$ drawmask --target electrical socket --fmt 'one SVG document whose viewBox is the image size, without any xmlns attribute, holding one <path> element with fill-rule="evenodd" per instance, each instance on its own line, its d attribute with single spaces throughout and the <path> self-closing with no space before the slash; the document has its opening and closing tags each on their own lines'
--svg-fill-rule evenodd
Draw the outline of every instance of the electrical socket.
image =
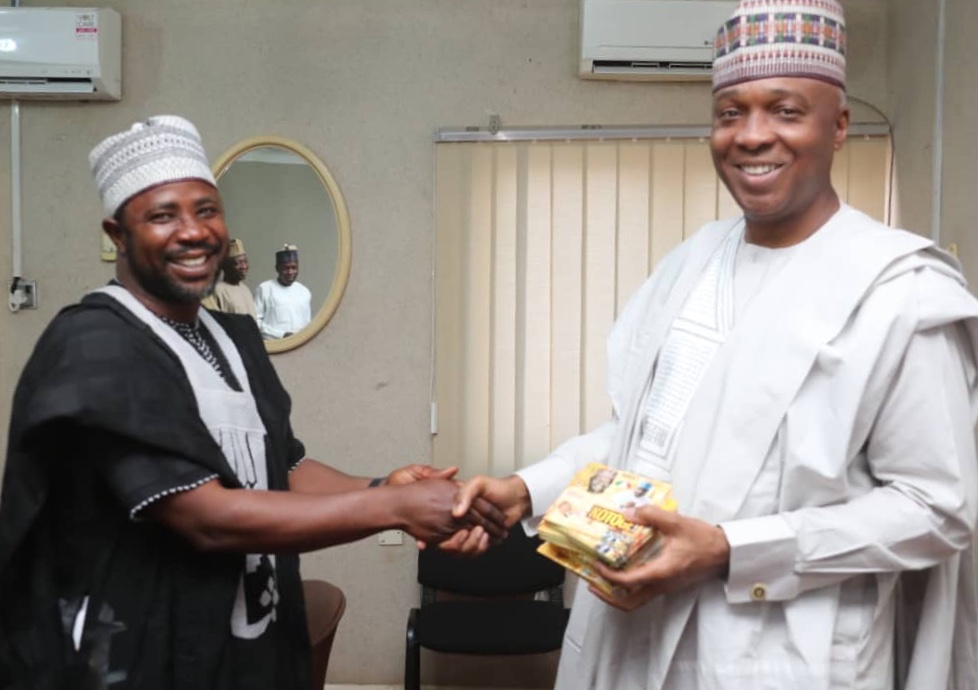
<svg viewBox="0 0 978 690">
<path fill-rule="evenodd" d="M 37 294 L 37 288 L 36 281 L 31 280 L 29 281 L 21 281 L 19 287 L 23 292 L 23 300 L 20 307 L 22 309 L 37 309 L 38 305 Z"/>
<path fill-rule="evenodd" d="M 7 284 L 8 295 L 8 301 L 11 311 L 16 312 L 25 309 L 37 309 L 37 290 L 36 281 L 32 281 L 18 280 L 16 289 L 10 291 L 11 282 Z"/>
</svg>

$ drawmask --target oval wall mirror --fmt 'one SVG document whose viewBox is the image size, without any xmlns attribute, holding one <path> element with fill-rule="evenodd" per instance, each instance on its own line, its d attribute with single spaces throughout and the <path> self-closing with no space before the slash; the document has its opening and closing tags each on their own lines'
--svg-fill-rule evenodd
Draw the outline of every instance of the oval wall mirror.
<svg viewBox="0 0 978 690">
<path fill-rule="evenodd" d="M 347 284 L 351 261 L 351 236 L 348 212 L 338 185 L 324 163 L 307 148 L 286 138 L 267 136 L 248 139 L 234 146 L 219 158 L 213 166 L 225 208 L 225 217 L 230 237 L 238 240 L 247 258 L 248 269 L 242 281 L 254 295 L 257 308 L 256 316 L 268 351 L 274 353 L 294 349 L 315 336 L 329 321 L 337 309 Z M 293 267 L 299 271 L 293 279 Z"/>
</svg>

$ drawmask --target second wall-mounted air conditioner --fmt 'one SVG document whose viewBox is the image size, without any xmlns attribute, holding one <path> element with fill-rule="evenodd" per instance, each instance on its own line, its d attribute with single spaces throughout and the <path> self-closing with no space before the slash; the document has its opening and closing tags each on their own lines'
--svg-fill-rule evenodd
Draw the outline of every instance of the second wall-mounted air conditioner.
<svg viewBox="0 0 978 690">
<path fill-rule="evenodd" d="M 737 0 L 581 0 L 581 44 L 580 77 L 590 79 L 645 80 L 650 81 L 687 80 L 710 80 L 715 38 L 718 27 L 731 17 L 738 4 Z"/>
</svg>

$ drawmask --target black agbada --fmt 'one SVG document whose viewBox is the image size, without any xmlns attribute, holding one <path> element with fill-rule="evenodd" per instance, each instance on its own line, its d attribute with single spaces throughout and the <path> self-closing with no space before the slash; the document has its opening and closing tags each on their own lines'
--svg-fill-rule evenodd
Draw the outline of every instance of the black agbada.
<svg viewBox="0 0 978 690">
<path fill-rule="evenodd" d="M 177 358 L 150 329 L 110 297 L 94 294 L 61 312 L 44 332 L 24 370 L 15 393 L 0 510 L 0 689 L 235 690 L 266 688 L 305 690 L 309 684 L 309 649 L 297 555 L 278 554 L 275 563 L 279 597 L 275 621 L 258 640 L 235 640 L 230 633 L 231 612 L 244 563 L 244 554 L 200 553 L 167 528 L 129 515 L 138 505 L 163 493 L 190 487 L 216 475 L 225 487 L 242 487 L 200 418 L 194 394 Z M 287 490 L 289 469 L 304 457 L 304 447 L 292 434 L 289 418 L 291 403 L 268 358 L 259 333 L 251 317 L 214 313 L 215 317 L 239 349 L 265 430 L 270 490 Z M 76 652 L 70 630 L 85 596 L 89 598 L 80 647 Z"/>
</svg>

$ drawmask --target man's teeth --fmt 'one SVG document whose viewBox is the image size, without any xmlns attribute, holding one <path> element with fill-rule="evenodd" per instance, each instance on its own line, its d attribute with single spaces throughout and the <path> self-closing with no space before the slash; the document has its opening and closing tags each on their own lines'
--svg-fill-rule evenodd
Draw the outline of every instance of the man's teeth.
<svg viewBox="0 0 978 690">
<path fill-rule="evenodd" d="M 779 166 L 771 164 L 772 165 L 745 165 L 739 166 L 742 171 L 749 175 L 763 175 L 775 171 Z"/>
<path fill-rule="evenodd" d="M 202 265 L 206 262 L 207 258 L 206 256 L 201 256 L 194 258 L 185 258 L 178 260 L 175 262 L 183 266 L 190 267 L 194 267 Z"/>
</svg>

